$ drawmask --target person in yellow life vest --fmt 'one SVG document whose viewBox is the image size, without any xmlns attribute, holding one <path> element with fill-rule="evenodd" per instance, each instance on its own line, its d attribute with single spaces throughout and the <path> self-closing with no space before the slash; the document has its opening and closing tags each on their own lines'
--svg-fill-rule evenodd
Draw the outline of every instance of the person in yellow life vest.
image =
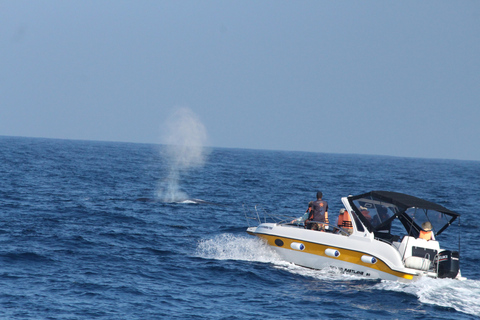
<svg viewBox="0 0 480 320">
<path fill-rule="evenodd" d="M 431 223 L 427 221 L 428 222 L 424 222 L 421 227 L 422 227 L 423 230 L 420 230 L 419 237 L 420 239 L 431 240 L 435 240 L 433 232 Z"/>
</svg>

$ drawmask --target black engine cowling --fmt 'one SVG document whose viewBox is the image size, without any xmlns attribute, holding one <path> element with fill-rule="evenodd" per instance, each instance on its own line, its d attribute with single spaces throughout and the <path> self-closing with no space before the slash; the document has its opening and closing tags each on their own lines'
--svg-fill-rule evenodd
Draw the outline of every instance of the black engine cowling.
<svg viewBox="0 0 480 320">
<path fill-rule="evenodd" d="M 446 250 L 439 253 L 437 257 L 438 265 L 438 278 L 455 278 L 459 271 L 459 253 L 456 251 L 452 251 Z"/>
</svg>

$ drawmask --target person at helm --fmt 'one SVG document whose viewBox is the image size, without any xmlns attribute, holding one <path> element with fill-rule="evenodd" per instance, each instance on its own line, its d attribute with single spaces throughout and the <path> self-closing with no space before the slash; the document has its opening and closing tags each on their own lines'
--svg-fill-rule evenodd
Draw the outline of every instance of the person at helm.
<svg viewBox="0 0 480 320">
<path fill-rule="evenodd" d="M 427 222 L 422 223 L 422 226 L 421 226 L 423 230 L 420 230 L 419 237 L 420 239 L 431 240 L 435 240 L 433 232 L 431 223 L 427 221 Z"/>
</svg>

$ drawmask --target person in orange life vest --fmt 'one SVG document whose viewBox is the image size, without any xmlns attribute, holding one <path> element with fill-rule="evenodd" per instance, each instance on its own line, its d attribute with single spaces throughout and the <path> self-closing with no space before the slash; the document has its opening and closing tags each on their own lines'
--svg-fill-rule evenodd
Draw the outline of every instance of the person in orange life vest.
<svg viewBox="0 0 480 320">
<path fill-rule="evenodd" d="M 324 229 L 323 223 L 329 223 L 328 218 L 328 203 L 322 199 L 323 195 L 319 190 L 316 195 L 317 196 L 317 200 L 310 203 L 308 208 L 306 212 L 309 212 L 309 217 L 306 221 L 305 227 L 308 229 L 313 229 L 315 230 Z"/>
<path fill-rule="evenodd" d="M 345 230 L 350 234 L 354 233 L 353 232 L 353 228 L 352 224 L 351 219 L 347 210 L 343 208 L 341 208 L 339 214 L 337 224 L 337 225 L 339 228 L 343 228 Z"/>
<path fill-rule="evenodd" d="M 421 227 L 422 227 L 423 230 L 420 230 L 419 237 L 420 239 L 431 240 L 435 240 L 433 232 L 431 223 L 427 221 L 428 222 L 424 222 Z"/>
<path fill-rule="evenodd" d="M 371 212 L 365 207 L 361 206 L 360 209 L 361 212 L 364 217 L 370 222 L 372 221 L 372 218 L 369 213 Z"/>
<path fill-rule="evenodd" d="M 370 220 L 371 218 L 370 213 L 369 215 L 370 212 L 366 207 L 360 206 L 360 210 L 363 216 L 368 219 Z"/>
<path fill-rule="evenodd" d="M 368 220 L 371 225 L 375 227 L 379 225 L 381 222 L 381 221 L 378 215 L 374 212 L 373 218 L 372 216 L 367 208 L 361 206 L 360 209 L 361 212 L 364 217 Z"/>
<path fill-rule="evenodd" d="M 344 215 L 345 209 L 343 208 L 341 209 L 340 209 L 338 218 L 337 223 L 338 228 L 342 228 L 343 227 Z"/>
</svg>

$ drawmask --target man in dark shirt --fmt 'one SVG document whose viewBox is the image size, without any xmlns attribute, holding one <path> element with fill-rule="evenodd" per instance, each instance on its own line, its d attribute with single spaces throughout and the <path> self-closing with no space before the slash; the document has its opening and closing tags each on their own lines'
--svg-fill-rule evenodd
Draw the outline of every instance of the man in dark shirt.
<svg viewBox="0 0 480 320">
<path fill-rule="evenodd" d="M 317 200 L 309 203 L 309 206 L 307 210 L 310 214 L 306 221 L 305 225 L 307 229 L 321 230 L 325 229 L 323 223 L 329 223 L 328 218 L 328 203 L 322 199 L 323 195 L 319 190 L 317 193 Z"/>
</svg>

